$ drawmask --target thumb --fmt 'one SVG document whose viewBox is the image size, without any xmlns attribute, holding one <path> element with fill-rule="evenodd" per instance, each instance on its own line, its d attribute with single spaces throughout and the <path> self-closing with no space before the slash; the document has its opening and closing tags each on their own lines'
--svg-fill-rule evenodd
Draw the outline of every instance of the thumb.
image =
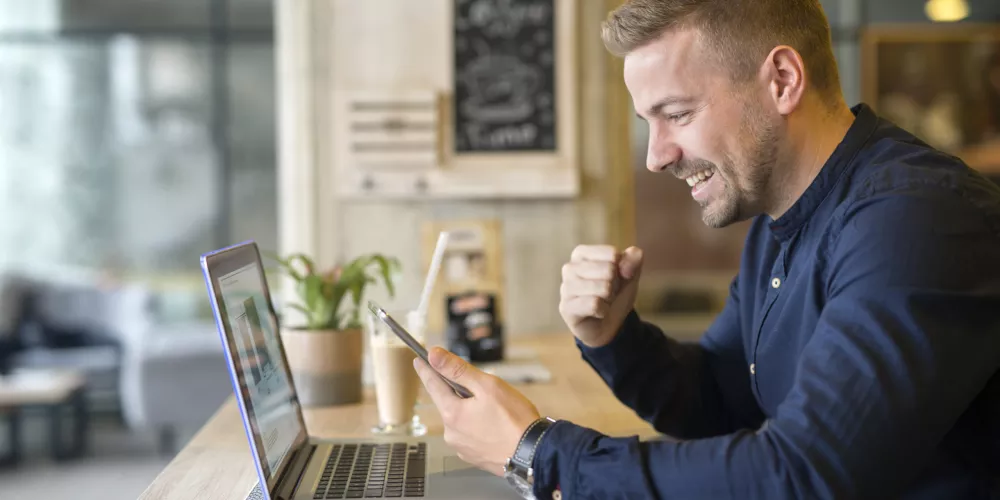
<svg viewBox="0 0 1000 500">
<path fill-rule="evenodd" d="M 461 358 L 450 352 L 440 347 L 433 347 L 428 353 L 428 359 L 431 365 L 439 374 L 452 381 L 468 387 L 476 385 L 478 370 Z"/>
<path fill-rule="evenodd" d="M 624 251 L 619 263 L 619 272 L 622 277 L 628 280 L 632 280 L 638 277 L 641 271 L 643 260 L 643 253 L 641 249 L 632 245 Z"/>
</svg>

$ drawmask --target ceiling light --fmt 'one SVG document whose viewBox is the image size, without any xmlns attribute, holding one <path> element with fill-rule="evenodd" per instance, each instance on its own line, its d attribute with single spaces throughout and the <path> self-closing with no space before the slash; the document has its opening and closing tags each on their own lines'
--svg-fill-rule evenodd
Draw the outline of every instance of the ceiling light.
<svg viewBox="0 0 1000 500">
<path fill-rule="evenodd" d="M 959 21 L 966 18 L 969 14 L 969 6 L 966 0 L 928 0 L 925 5 L 925 12 L 928 18 L 935 22 L 952 22 Z"/>
</svg>

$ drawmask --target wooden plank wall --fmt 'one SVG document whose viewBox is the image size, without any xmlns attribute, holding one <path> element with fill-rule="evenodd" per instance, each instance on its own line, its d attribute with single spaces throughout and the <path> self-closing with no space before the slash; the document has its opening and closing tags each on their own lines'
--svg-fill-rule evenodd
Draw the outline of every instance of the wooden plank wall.
<svg viewBox="0 0 1000 500">
<path fill-rule="evenodd" d="M 450 56 L 446 49 L 451 20 L 447 14 L 451 0 L 369 0 L 336 2 L 279 2 L 279 57 L 291 59 L 279 65 L 279 106 L 283 106 L 282 125 L 295 133 L 282 133 L 281 177 L 288 180 L 282 189 L 282 248 L 312 251 L 325 263 L 369 252 L 389 252 L 402 260 L 403 274 L 397 299 L 391 301 L 379 290 L 369 296 L 386 303 L 388 309 L 416 304 L 422 286 L 425 256 L 421 250 L 421 224 L 428 219 L 496 218 L 502 222 L 508 332 L 513 335 L 564 330 L 557 308 L 560 268 L 576 244 L 630 241 L 630 211 L 621 204 L 630 202 L 629 185 L 628 158 L 611 159 L 613 144 L 628 134 L 611 134 L 626 119 L 611 120 L 608 115 L 615 109 L 609 102 L 622 103 L 622 85 L 600 40 L 599 26 L 612 2 L 579 2 L 576 39 L 560 41 L 577 44 L 579 154 L 582 183 L 581 196 L 571 200 L 406 201 L 342 200 L 332 194 L 332 113 L 332 93 L 337 86 L 377 86 L 386 81 L 404 81 L 421 86 L 442 86 Z M 309 34 L 287 32 L 309 29 Z M 628 146 L 613 149 L 616 155 Z"/>
</svg>

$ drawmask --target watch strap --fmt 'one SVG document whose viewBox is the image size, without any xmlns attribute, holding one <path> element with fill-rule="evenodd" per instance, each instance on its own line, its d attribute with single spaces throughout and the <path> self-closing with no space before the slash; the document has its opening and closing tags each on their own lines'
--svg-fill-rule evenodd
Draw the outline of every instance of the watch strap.
<svg viewBox="0 0 1000 500">
<path fill-rule="evenodd" d="M 511 459 L 512 464 L 526 473 L 532 468 L 532 463 L 538 444 L 548 428 L 556 421 L 548 417 L 544 417 L 537 420 L 531 424 L 523 434 Z"/>
</svg>

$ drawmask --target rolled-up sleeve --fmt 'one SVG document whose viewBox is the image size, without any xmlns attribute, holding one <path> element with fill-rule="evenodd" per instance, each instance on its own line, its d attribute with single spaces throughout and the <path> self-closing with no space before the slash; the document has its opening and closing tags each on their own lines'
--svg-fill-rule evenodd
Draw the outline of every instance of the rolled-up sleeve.
<svg viewBox="0 0 1000 500">
<path fill-rule="evenodd" d="M 935 449 L 1000 366 L 1000 267 L 994 263 L 1000 254 L 994 223 L 959 197 L 924 193 L 872 196 L 854 204 L 845 214 L 844 228 L 825 256 L 828 262 L 827 299 L 814 332 L 801 353 L 791 391 L 760 429 L 746 429 L 715 437 L 682 441 L 641 441 L 634 437 L 610 437 L 565 421 L 554 425 L 540 445 L 535 460 L 537 497 L 548 498 L 557 484 L 566 498 L 729 498 L 752 499 L 812 498 L 895 498 L 916 479 Z M 979 493 L 988 489 L 985 473 Z"/>
</svg>

